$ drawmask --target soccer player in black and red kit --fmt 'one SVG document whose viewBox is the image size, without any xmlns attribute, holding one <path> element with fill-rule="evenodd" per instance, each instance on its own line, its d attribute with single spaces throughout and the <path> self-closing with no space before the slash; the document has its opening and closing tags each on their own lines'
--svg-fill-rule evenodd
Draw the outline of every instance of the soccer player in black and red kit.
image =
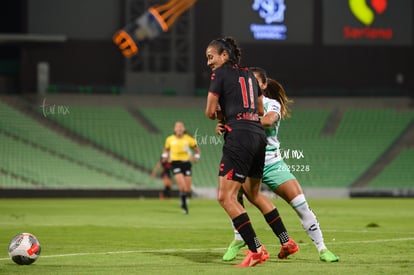
<svg viewBox="0 0 414 275">
<path fill-rule="evenodd" d="M 270 256 L 257 237 L 248 215 L 243 207 L 237 200 L 237 195 L 241 185 L 249 201 L 260 209 L 269 225 L 278 238 L 288 240 L 289 236 L 276 208 L 270 200 L 260 192 L 260 187 L 263 171 L 266 142 L 266 136 L 259 119 L 264 112 L 261 90 L 254 75 L 248 68 L 240 67 L 241 51 L 234 38 L 229 37 L 212 40 L 206 49 L 207 65 L 211 68 L 212 72 L 205 113 L 212 120 L 219 119 L 225 123 L 226 131 L 224 139 L 223 154 L 220 164 L 219 173 L 218 200 L 231 219 L 234 227 L 241 235 L 249 248 L 249 252 L 239 267 L 249 267 L 266 261 Z"/>
</svg>

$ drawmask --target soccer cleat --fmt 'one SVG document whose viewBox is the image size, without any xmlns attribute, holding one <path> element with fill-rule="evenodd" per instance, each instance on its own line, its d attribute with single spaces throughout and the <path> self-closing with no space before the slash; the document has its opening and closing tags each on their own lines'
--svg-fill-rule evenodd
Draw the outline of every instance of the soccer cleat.
<svg viewBox="0 0 414 275">
<path fill-rule="evenodd" d="M 281 246 L 278 256 L 279 259 L 286 259 L 288 256 L 293 254 L 299 251 L 299 247 L 293 239 L 289 238 L 289 240 L 287 244 Z"/>
<path fill-rule="evenodd" d="M 261 252 L 253 252 L 250 250 L 249 249 L 248 253 L 245 258 L 240 264 L 236 265 L 238 267 L 252 267 L 265 261 L 263 257 L 264 257 L 264 253 L 263 249 Z"/>
<path fill-rule="evenodd" d="M 321 250 L 319 254 L 320 255 L 320 259 L 321 261 L 330 262 L 338 262 L 340 258 L 333 253 L 327 249 L 323 249 L 325 250 Z"/>
<path fill-rule="evenodd" d="M 182 206 L 180 206 L 183 211 L 183 213 L 187 215 L 188 213 L 189 215 L 189 212 L 188 207 L 182 204 L 180 205 Z"/>
<path fill-rule="evenodd" d="M 223 256 L 223 261 L 230 261 L 234 259 L 237 255 L 239 250 L 247 244 L 243 241 L 245 240 L 233 240 L 227 249 L 227 250 Z"/>
<path fill-rule="evenodd" d="M 189 214 L 189 212 L 188 208 L 184 207 L 182 207 L 183 211 L 184 214 L 187 215 Z"/>
<path fill-rule="evenodd" d="M 269 258 L 270 257 L 268 252 L 264 246 L 263 244 L 262 246 L 262 250 L 261 248 L 262 256 L 262 262 L 267 261 Z"/>
</svg>

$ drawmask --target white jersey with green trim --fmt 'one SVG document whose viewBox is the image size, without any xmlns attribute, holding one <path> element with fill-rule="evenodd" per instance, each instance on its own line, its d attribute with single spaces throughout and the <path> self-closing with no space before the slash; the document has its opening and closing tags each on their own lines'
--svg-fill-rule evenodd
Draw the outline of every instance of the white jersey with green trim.
<svg viewBox="0 0 414 275">
<path fill-rule="evenodd" d="M 281 111 L 281 107 L 280 103 L 276 100 L 268 98 L 263 95 L 263 101 L 265 114 L 269 112 L 276 112 L 279 116 L 279 120 L 269 127 L 264 127 L 267 138 L 267 142 L 265 160 L 265 165 L 273 163 L 282 159 L 280 152 L 280 143 L 277 137 L 280 123 Z"/>
</svg>

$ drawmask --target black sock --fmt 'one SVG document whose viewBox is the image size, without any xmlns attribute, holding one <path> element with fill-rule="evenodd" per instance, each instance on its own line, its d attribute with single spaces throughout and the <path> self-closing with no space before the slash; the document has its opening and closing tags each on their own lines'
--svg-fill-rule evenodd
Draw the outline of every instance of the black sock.
<svg viewBox="0 0 414 275">
<path fill-rule="evenodd" d="M 276 235 L 279 239 L 281 244 L 287 243 L 289 239 L 289 236 L 287 231 L 278 212 L 276 208 L 275 209 L 264 215 L 265 219 Z"/>
<path fill-rule="evenodd" d="M 188 210 L 187 205 L 187 193 L 185 192 L 180 192 L 181 204 L 181 208 L 185 210 Z"/>
<path fill-rule="evenodd" d="M 242 214 L 233 219 L 233 225 L 243 238 L 243 239 L 246 243 L 249 249 L 253 252 L 257 252 L 257 247 L 258 249 L 261 245 L 258 239 L 252 226 L 249 218 L 246 212 Z"/>
<path fill-rule="evenodd" d="M 164 192 L 162 193 L 164 193 L 164 197 L 170 198 L 171 196 L 171 187 L 169 186 L 165 186 Z"/>
</svg>

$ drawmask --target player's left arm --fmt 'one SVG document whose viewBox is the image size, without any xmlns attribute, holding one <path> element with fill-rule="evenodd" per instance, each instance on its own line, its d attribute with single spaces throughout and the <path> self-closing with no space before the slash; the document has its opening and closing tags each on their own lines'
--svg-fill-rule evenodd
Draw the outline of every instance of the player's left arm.
<svg viewBox="0 0 414 275">
<path fill-rule="evenodd" d="M 194 154 L 193 155 L 191 158 L 192 161 L 197 162 L 198 162 L 201 156 L 201 151 L 198 146 L 196 138 L 190 137 L 189 144 L 190 145 L 192 149 Z"/>
<path fill-rule="evenodd" d="M 197 145 L 197 143 L 193 148 L 194 153 L 193 160 L 194 162 L 198 162 L 201 156 L 201 151 Z"/>
<path fill-rule="evenodd" d="M 167 138 L 165 142 L 165 145 L 161 155 L 162 159 L 161 161 L 169 161 L 170 145 L 170 139 L 172 138 L 168 137 Z"/>
</svg>

